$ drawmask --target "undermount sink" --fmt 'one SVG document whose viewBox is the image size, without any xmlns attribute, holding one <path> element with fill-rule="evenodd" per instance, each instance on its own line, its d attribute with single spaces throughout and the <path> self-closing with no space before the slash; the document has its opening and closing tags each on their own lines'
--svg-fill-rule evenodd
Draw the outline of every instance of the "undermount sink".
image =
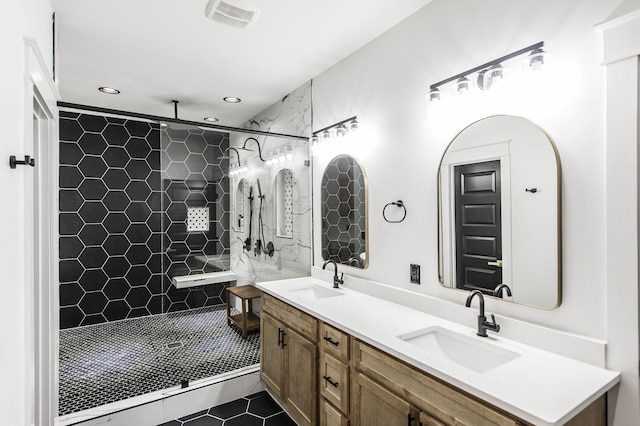
<svg viewBox="0 0 640 426">
<path fill-rule="evenodd" d="M 310 300 L 315 300 L 322 299 L 339 296 L 342 296 L 344 293 L 331 289 L 322 287 L 316 285 L 308 286 L 290 290 L 289 292 L 300 297 Z"/>
<path fill-rule="evenodd" d="M 465 335 L 437 326 L 433 326 L 397 336 L 400 339 L 427 351 L 434 358 L 446 359 L 464 367 L 480 373 L 486 372 L 503 365 L 519 357 L 519 353 L 481 341 L 474 337 Z"/>
</svg>

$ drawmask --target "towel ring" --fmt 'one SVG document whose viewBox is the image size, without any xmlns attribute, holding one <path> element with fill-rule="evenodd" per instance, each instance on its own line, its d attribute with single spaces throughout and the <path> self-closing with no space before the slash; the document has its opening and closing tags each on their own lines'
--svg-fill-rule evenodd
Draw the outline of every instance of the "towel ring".
<svg viewBox="0 0 640 426">
<path fill-rule="evenodd" d="M 399 201 L 387 203 L 384 207 L 383 210 L 383 217 L 386 222 L 391 223 L 399 223 L 403 221 L 406 217 L 407 211 L 402 200 L 397 200 Z M 386 216 L 386 208 L 390 206 L 393 205 L 402 208 L 404 211 L 403 217 L 399 220 L 391 221 L 393 220 L 388 220 Z"/>
</svg>

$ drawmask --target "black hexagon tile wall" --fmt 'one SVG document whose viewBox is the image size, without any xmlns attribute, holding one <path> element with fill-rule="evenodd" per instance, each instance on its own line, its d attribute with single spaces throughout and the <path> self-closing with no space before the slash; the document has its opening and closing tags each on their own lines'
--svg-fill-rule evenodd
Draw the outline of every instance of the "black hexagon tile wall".
<svg viewBox="0 0 640 426">
<path fill-rule="evenodd" d="M 226 187 L 226 160 L 219 159 L 229 140 L 227 134 L 193 129 L 169 129 L 161 131 L 155 123 L 63 111 L 60 115 L 60 315 L 61 329 L 160 313 L 223 304 L 225 283 L 181 290 L 171 286 L 169 276 L 208 271 L 206 264 L 196 261 L 207 256 L 229 254 L 228 217 L 225 213 L 229 198 Z M 205 208 L 209 214 L 208 227 L 200 224 L 197 232 L 186 232 L 187 208 L 197 209 L 202 215 Z"/>
</svg>

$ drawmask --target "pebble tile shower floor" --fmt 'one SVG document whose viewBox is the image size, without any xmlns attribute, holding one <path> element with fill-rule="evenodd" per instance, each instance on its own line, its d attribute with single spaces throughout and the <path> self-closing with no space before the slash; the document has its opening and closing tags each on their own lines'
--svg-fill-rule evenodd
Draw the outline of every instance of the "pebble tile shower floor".
<svg viewBox="0 0 640 426">
<path fill-rule="evenodd" d="M 236 329 L 227 325 L 225 306 L 216 306 L 82 327 L 60 331 L 59 415 L 64 415 L 179 385 L 183 379 L 195 380 L 217 375 L 259 363 L 259 333 L 250 334 L 245 341 Z"/>
</svg>

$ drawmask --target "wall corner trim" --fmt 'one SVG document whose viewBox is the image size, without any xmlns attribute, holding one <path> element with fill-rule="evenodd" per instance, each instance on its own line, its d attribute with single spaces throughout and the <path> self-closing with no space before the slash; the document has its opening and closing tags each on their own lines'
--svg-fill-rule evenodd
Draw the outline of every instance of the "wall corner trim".
<svg viewBox="0 0 640 426">
<path fill-rule="evenodd" d="M 26 51 L 25 60 L 29 61 L 29 51 L 39 66 L 33 69 L 40 70 L 48 70 L 47 64 L 41 52 L 37 42 L 34 38 L 28 36 L 24 36 L 24 43 Z M 61 96 L 57 86 L 52 77 L 50 72 L 47 72 L 46 75 L 38 75 L 47 85 L 51 93 L 55 98 L 56 102 L 61 100 Z M 30 68 L 27 62 L 27 69 Z M 39 71 L 38 74 L 42 74 Z"/>
<path fill-rule="evenodd" d="M 640 39 L 640 9 L 603 22 L 596 25 L 595 28 L 602 33 L 603 41 L 603 65 L 609 64 L 631 57 L 640 55 L 640 45 L 635 41 Z"/>
</svg>

